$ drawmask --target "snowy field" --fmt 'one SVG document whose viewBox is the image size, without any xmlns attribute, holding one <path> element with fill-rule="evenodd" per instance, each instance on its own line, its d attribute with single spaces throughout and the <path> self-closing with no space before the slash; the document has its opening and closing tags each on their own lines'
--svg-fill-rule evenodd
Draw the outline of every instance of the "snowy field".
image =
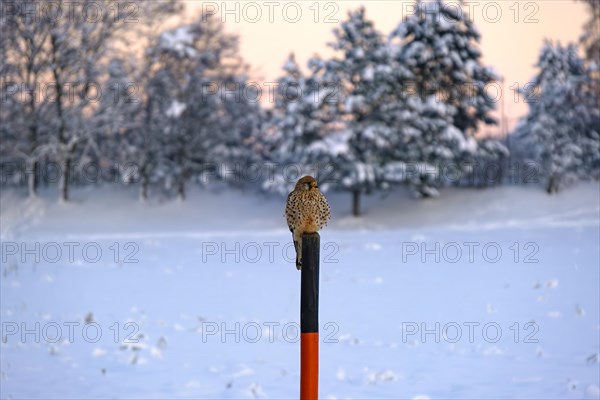
<svg viewBox="0 0 600 400">
<path fill-rule="evenodd" d="M 297 398 L 299 377 L 299 273 L 294 269 L 291 237 L 282 217 L 284 200 L 227 189 L 193 190 L 186 202 L 175 201 L 138 203 L 135 189 L 110 188 L 74 190 L 72 204 L 58 204 L 55 192 L 44 192 L 37 200 L 25 200 L 22 194 L 4 190 L 0 198 L 2 254 L 1 297 L 2 337 L 0 367 L 1 398 L 35 398 L 213 398 Z M 439 199 L 418 202 L 399 192 L 364 199 L 364 217 L 356 219 L 349 216 L 349 195 L 329 195 L 334 221 L 321 233 L 320 364 L 320 397 L 325 398 L 475 398 L 600 398 L 599 242 L 600 230 L 599 188 L 597 184 L 580 184 L 550 198 L 540 187 L 507 187 L 484 190 L 445 190 Z"/>
</svg>

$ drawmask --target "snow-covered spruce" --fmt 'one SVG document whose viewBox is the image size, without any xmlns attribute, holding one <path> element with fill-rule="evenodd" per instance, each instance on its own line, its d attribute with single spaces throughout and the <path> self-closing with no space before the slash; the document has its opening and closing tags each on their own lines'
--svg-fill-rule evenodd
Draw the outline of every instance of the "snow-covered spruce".
<svg viewBox="0 0 600 400">
<path fill-rule="evenodd" d="M 531 149 L 527 156 L 539 165 L 540 171 L 546 182 L 546 189 L 549 194 L 559 191 L 564 184 L 579 178 L 597 177 L 600 170 L 600 136 L 597 123 L 600 112 L 597 108 L 595 94 L 591 89 L 592 83 L 591 77 L 578 53 L 577 47 L 572 44 L 564 46 L 547 42 L 542 49 L 537 65 L 539 71 L 526 91 L 522 92 L 528 102 L 529 112 L 521 121 L 514 131 L 523 148 Z"/>
</svg>

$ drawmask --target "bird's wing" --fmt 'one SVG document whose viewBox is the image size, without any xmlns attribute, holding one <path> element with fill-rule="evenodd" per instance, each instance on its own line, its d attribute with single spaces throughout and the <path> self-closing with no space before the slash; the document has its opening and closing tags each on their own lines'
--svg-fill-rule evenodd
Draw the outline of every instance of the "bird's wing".
<svg viewBox="0 0 600 400">
<path fill-rule="evenodd" d="M 292 192 L 290 192 L 287 197 L 285 210 L 284 211 L 284 215 L 286 218 L 286 222 L 287 220 L 288 227 L 293 234 L 293 228 L 288 218 L 287 217 L 287 209 L 289 205 L 289 201 L 292 194 Z"/>
</svg>

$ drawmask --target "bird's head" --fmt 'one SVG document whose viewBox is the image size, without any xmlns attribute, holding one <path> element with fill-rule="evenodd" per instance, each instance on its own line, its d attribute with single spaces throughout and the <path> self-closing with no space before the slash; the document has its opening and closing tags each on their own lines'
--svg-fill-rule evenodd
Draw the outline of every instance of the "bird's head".
<svg viewBox="0 0 600 400">
<path fill-rule="evenodd" d="M 298 180 L 296 184 L 295 189 L 300 190 L 316 190 L 318 187 L 317 181 L 311 176 L 305 176 Z"/>
</svg>

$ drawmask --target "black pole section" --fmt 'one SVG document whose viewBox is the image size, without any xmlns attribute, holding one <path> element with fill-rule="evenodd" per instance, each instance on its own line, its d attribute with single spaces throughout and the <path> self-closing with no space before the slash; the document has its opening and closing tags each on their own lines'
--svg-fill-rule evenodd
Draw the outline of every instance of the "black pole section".
<svg viewBox="0 0 600 400">
<path fill-rule="evenodd" d="M 318 333 L 318 311 L 319 289 L 319 269 L 320 247 L 320 237 L 318 233 L 308 233 L 303 235 L 302 240 L 302 258 L 301 281 L 301 333 Z"/>
</svg>

